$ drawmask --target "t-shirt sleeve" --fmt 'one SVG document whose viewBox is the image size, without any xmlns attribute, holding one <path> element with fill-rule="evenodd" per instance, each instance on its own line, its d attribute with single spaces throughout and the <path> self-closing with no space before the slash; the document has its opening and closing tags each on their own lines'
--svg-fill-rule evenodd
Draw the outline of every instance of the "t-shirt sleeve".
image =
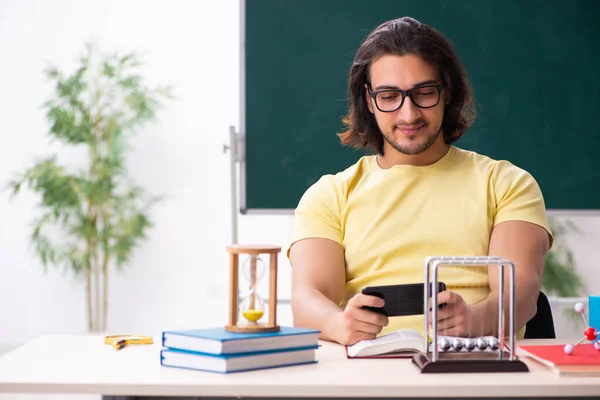
<svg viewBox="0 0 600 400">
<path fill-rule="evenodd" d="M 493 182 L 496 201 L 496 213 L 493 224 L 495 226 L 502 222 L 513 220 L 529 222 L 537 225 L 545 229 L 548 234 L 551 248 L 553 241 L 553 236 L 549 226 L 546 211 L 545 204 L 541 190 L 537 182 L 531 174 L 524 170 L 515 166 L 507 161 L 500 161 L 494 173 Z"/>
<path fill-rule="evenodd" d="M 308 238 L 323 238 L 332 240 L 338 243 L 342 244 L 343 236 L 340 219 L 341 202 L 341 187 L 334 175 L 326 175 L 321 178 L 306 191 L 299 202 L 295 211 L 293 225 L 292 240 L 287 252 L 288 257 L 292 245 L 297 241 Z"/>
</svg>

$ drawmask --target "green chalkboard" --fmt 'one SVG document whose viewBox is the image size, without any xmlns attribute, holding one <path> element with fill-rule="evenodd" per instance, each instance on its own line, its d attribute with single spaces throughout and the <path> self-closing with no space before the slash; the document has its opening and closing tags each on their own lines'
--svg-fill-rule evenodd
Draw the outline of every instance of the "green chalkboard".
<svg viewBox="0 0 600 400">
<path fill-rule="evenodd" d="M 419 1 L 411 0 L 244 0 L 242 11 L 243 25 L 242 134 L 244 138 L 241 203 L 242 212 L 273 212 L 294 210 L 303 192 L 323 174 L 334 173 L 346 168 L 364 154 L 341 146 L 336 134 L 342 130 L 341 119 L 347 109 L 347 74 L 356 50 L 369 31 L 385 20 L 407 15 L 438 28 L 452 41 L 459 56 L 469 73 L 477 103 L 478 120 L 456 145 L 497 158 L 508 160 L 532 173 L 542 188 L 548 210 L 600 210 L 600 22 L 600 0 L 462 0 L 458 1 L 436 0 Z"/>
</svg>

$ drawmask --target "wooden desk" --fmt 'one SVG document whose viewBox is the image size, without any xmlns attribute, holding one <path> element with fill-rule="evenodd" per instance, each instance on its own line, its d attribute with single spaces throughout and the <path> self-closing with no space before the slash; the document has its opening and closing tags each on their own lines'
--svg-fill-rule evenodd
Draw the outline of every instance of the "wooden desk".
<svg viewBox="0 0 600 400">
<path fill-rule="evenodd" d="M 347 360 L 343 346 L 325 342 L 318 351 L 318 363 L 314 364 L 231 374 L 219 374 L 162 367 L 159 362 L 160 341 L 156 338 L 154 345 L 131 346 L 119 351 L 103 343 L 103 336 L 43 336 L 17 349 L 0 359 L 0 393 L 19 393 L 101 394 L 108 396 L 173 396 L 232 397 L 312 397 L 365 398 L 388 397 L 404 398 L 443 397 L 494 397 L 499 398 L 600 396 L 600 378 L 561 377 L 534 361 L 526 360 L 530 373 L 490 374 L 421 374 L 409 359 Z"/>
</svg>

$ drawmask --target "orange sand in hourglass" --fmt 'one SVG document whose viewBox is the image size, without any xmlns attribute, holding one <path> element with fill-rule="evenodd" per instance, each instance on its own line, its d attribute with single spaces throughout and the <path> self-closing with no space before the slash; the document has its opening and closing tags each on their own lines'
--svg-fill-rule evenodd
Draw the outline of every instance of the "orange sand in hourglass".
<svg viewBox="0 0 600 400">
<path fill-rule="evenodd" d="M 255 295 L 256 275 L 257 265 L 256 267 L 257 257 L 251 257 L 250 262 L 250 298 L 249 305 L 248 309 L 243 310 L 242 313 L 245 319 L 252 323 L 256 323 L 264 314 L 264 311 L 259 309 L 255 309 Z"/>
</svg>

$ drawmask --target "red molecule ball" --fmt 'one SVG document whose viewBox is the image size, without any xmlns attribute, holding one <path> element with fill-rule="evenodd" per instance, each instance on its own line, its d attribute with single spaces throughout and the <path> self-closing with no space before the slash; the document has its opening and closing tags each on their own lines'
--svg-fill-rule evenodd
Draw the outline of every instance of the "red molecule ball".
<svg viewBox="0 0 600 400">
<path fill-rule="evenodd" d="M 585 329 L 584 334 L 587 339 L 591 341 L 595 340 L 597 336 L 596 333 L 595 329 L 592 327 L 588 327 L 590 328 Z"/>
</svg>

